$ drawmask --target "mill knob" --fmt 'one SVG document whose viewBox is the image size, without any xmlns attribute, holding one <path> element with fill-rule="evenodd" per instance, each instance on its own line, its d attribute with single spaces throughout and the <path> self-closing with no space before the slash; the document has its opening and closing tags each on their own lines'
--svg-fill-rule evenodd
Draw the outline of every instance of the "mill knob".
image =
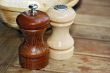
<svg viewBox="0 0 110 73">
<path fill-rule="evenodd" d="M 31 13 L 34 17 L 34 15 L 37 11 L 35 10 L 39 7 L 35 4 L 31 4 L 33 5 L 29 5 L 29 8 L 31 9 Z"/>
<path fill-rule="evenodd" d="M 17 20 L 16 18 L 17 23 L 19 26 L 21 31 L 23 32 L 24 36 L 24 42 L 20 45 L 19 50 L 19 62 L 21 66 L 21 67 L 34 70 L 44 68 L 48 63 L 49 50 L 48 48 L 44 42 L 43 38 L 43 34 L 48 26 L 49 24 L 50 19 L 49 19 L 48 15 L 44 12 L 37 10 L 36 10 L 38 6 L 34 4 L 33 4 L 28 7 L 32 10 L 22 12 L 19 16 L 18 14 Z"/>
</svg>

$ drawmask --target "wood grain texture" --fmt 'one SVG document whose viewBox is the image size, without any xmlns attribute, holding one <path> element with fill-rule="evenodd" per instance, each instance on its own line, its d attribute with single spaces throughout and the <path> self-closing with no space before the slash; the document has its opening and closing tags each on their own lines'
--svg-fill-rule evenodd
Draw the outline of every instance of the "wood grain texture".
<svg viewBox="0 0 110 73">
<path fill-rule="evenodd" d="M 74 24 L 73 25 L 71 28 L 71 32 L 72 36 L 76 37 L 80 37 L 84 38 L 93 39 L 103 40 L 110 41 L 110 31 L 109 33 L 110 29 L 110 12 L 109 14 L 110 10 L 110 0 L 82 0 L 82 3 L 80 7 L 77 11 L 77 13 Z"/>
<path fill-rule="evenodd" d="M 15 60 L 18 50 L 17 51 L 20 42 L 22 41 L 18 38 L 18 37 L 16 33 L 18 33 L 14 30 L 10 29 L 5 26 L 4 25 L 1 21 L 0 24 L 0 73 L 5 73 L 9 65 L 10 66 L 12 62 L 13 64 L 14 59 Z"/>
<path fill-rule="evenodd" d="M 110 61 L 109 63 L 110 59 L 110 58 L 104 58 L 91 56 L 85 55 L 79 55 L 75 54 L 72 58 L 64 61 L 58 61 L 51 59 L 50 58 L 50 62 L 47 66 L 47 67 L 39 71 L 55 72 L 60 73 L 75 73 L 73 72 L 78 73 L 109 73 L 110 71 L 109 67 L 110 69 Z M 18 72 L 20 71 L 25 73 L 26 72 L 32 73 L 30 72 L 34 73 L 32 71 L 28 70 L 21 69 L 18 63 L 19 63 L 17 59 L 13 65 L 14 66 L 9 67 L 7 71 L 8 72 L 20 73 Z M 37 73 L 37 70 L 36 71 Z"/>
<path fill-rule="evenodd" d="M 105 27 L 93 26 L 90 27 L 89 25 L 76 25 L 78 24 L 74 25 L 74 23 L 71 28 L 71 35 L 74 37 L 84 38 L 91 39 L 101 40 L 110 41 L 110 28 L 109 27 Z"/>
<path fill-rule="evenodd" d="M 101 6 L 103 5 L 104 6 L 110 6 L 109 2 L 110 4 L 110 1 L 108 0 L 104 1 L 106 0 L 83 0 L 82 2 L 85 4 L 92 4 L 97 5 L 97 4 Z"/>
<path fill-rule="evenodd" d="M 103 57 L 110 58 L 110 45 L 109 47 L 110 42 L 106 41 L 95 40 L 85 39 L 77 38 L 79 39 L 75 39 L 75 43 L 76 41 L 75 46 L 76 50 L 75 48 L 76 54 L 90 55 L 92 56 Z"/>
<path fill-rule="evenodd" d="M 35 31 L 34 29 L 34 33 L 32 30 L 27 30 L 29 31 L 24 30 L 25 35 L 25 39 L 23 43 L 20 45 L 19 52 L 20 64 L 23 68 L 34 69 L 40 69 L 44 67 L 48 64 L 49 49 L 48 48 L 45 44 L 43 40 L 43 34 L 45 30 L 44 29 L 42 30 L 37 30 Z"/>
<path fill-rule="evenodd" d="M 18 57 L 18 53 L 17 55 L 19 45 L 21 42 L 22 36 L 20 40 L 20 36 L 19 38 L 17 33 L 16 35 L 16 31 L 14 31 L 11 29 L 7 28 L 1 24 L 0 27 L 1 28 L 2 28 L 0 32 L 1 33 L 0 36 L 0 45 L 1 49 L 0 54 L 0 73 L 6 73 L 4 72 L 9 73 L 70 73 L 68 72 L 72 73 L 76 72 L 74 73 L 109 73 L 110 71 L 110 58 L 106 56 L 110 56 L 110 47 L 109 49 L 110 45 L 109 46 L 110 42 L 104 41 L 95 40 L 83 39 L 75 38 L 75 43 L 76 41 L 75 45 L 76 49 L 75 47 L 75 54 L 71 59 L 64 61 L 58 61 L 51 59 L 50 58 L 50 62 L 49 65 L 45 68 L 41 70 L 35 70 L 35 71 L 24 69 L 20 67 Z M 46 34 L 47 36 L 44 37 L 46 37 L 50 34 L 48 32 L 48 35 Z M 3 32 L 5 33 L 2 33 Z"/>
<path fill-rule="evenodd" d="M 110 47 L 109 49 L 110 45 L 109 46 L 110 42 L 104 41 L 95 40 L 85 39 L 79 38 L 75 38 L 75 55 L 70 59 L 63 61 L 58 61 L 51 59 L 50 58 L 50 62 L 49 65 L 45 68 L 39 71 L 36 70 L 35 72 L 39 72 L 39 73 L 41 72 L 42 73 L 42 71 L 49 73 L 49 72 L 66 73 L 70 73 L 68 72 L 72 73 L 70 72 L 75 73 L 73 72 L 78 73 L 104 73 L 102 72 L 107 73 L 109 73 L 110 71 Z M 8 73 L 12 72 L 17 73 L 22 72 L 26 73 L 24 72 L 34 73 L 34 72 L 29 70 L 25 70 L 21 68 L 20 69 L 18 58 L 13 64 L 13 65 L 8 68 L 7 73 L 10 72 Z"/>
<path fill-rule="evenodd" d="M 43 68 L 48 64 L 49 60 L 49 49 L 45 43 L 44 42 L 43 38 L 45 30 L 48 27 L 50 20 L 47 14 L 41 11 L 36 10 L 38 11 L 34 13 L 34 15 L 31 14 L 33 13 L 29 11 L 23 12 L 17 16 L 16 20 L 18 25 L 19 25 L 20 29 L 24 36 L 24 40 L 22 44 L 20 45 L 19 50 L 19 61 L 21 62 L 19 62 L 22 68 L 30 69 L 33 70 L 37 70 Z"/>
<path fill-rule="evenodd" d="M 110 1 L 108 0 L 83 0 L 82 2 L 82 6 L 81 4 L 79 11 L 78 9 L 77 12 L 79 14 L 85 14 L 90 15 L 93 16 L 91 15 L 101 16 L 105 16 L 109 17 L 110 15 L 109 10 L 110 12 L 110 3 L 109 5 Z"/>
</svg>

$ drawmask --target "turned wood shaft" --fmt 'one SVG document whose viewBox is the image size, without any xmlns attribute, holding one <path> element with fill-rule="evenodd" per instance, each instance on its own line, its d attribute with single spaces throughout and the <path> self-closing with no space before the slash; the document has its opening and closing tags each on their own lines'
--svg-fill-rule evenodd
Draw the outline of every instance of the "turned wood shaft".
<svg viewBox="0 0 110 73">
<path fill-rule="evenodd" d="M 23 34 L 24 32 L 25 37 L 24 41 L 20 47 L 19 50 L 19 59 L 20 63 L 23 68 L 36 69 L 40 69 L 44 66 L 42 65 L 47 65 L 48 63 L 48 55 L 49 51 L 43 40 L 43 34 L 45 30 L 44 29 L 42 30 L 36 30 L 32 31 L 28 30 L 22 30 Z"/>
</svg>

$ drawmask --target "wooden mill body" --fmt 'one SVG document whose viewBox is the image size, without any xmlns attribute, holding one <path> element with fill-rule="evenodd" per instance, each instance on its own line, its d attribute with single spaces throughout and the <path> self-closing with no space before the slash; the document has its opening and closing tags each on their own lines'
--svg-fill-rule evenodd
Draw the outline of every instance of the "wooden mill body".
<svg viewBox="0 0 110 73">
<path fill-rule="evenodd" d="M 74 46 L 74 41 L 72 37 L 71 37 L 69 33 L 69 29 L 73 22 L 76 14 L 74 10 L 70 7 L 68 7 L 65 5 L 58 5 L 54 6 L 55 7 L 49 9 L 47 12 L 50 17 L 51 21 L 52 28 L 53 30 L 52 35 L 48 38 L 47 42 L 50 48 L 51 48 L 50 51 L 50 57 L 57 60 L 64 60 L 69 58 L 73 56 Z"/>
<path fill-rule="evenodd" d="M 47 46 L 45 44 L 43 40 L 43 36 L 44 32 L 48 26 L 49 22 L 49 18 L 47 14 L 43 12 L 37 10 L 37 11 L 33 16 L 31 12 L 32 11 L 22 12 L 17 18 L 17 22 L 20 28 L 23 33 L 25 38 L 24 37 L 24 42 L 20 45 L 19 50 L 19 60 L 21 67 L 29 69 L 40 69 L 45 67 L 48 63 L 49 57 L 48 58 L 49 54 L 49 50 Z"/>
</svg>

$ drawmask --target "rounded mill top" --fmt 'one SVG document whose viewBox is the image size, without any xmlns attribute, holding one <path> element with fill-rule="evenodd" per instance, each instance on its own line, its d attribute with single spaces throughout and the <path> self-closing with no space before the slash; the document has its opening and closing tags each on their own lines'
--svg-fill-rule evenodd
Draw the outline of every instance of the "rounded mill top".
<svg viewBox="0 0 110 73">
<path fill-rule="evenodd" d="M 74 20 L 76 14 L 74 10 L 75 9 L 70 8 L 72 7 L 68 7 L 65 5 L 55 5 L 55 6 L 50 8 L 47 12 L 51 20 L 51 21 L 55 22 L 64 23 L 69 22 Z"/>
<path fill-rule="evenodd" d="M 35 9 L 37 9 L 37 5 L 33 4 L 28 7 L 31 9 L 31 10 L 20 13 L 17 17 L 16 21 L 20 28 L 20 29 L 29 30 L 36 30 L 46 28 L 48 25 L 50 20 L 48 15 L 44 12 L 37 10 Z"/>
</svg>

